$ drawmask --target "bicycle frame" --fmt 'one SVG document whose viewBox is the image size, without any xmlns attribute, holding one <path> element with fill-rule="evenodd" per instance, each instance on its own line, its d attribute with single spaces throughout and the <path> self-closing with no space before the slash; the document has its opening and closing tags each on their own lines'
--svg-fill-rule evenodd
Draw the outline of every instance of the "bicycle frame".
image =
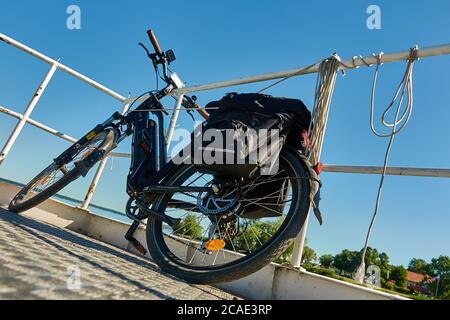
<svg viewBox="0 0 450 320">
<path fill-rule="evenodd" d="M 172 50 L 162 51 L 152 31 L 148 30 L 148 34 L 155 50 L 154 54 L 150 53 L 144 45 L 140 43 L 151 60 L 156 72 L 159 64 L 163 68 L 163 80 L 168 84 L 165 88 L 156 92 L 151 92 L 148 98 L 135 109 L 124 115 L 117 112 L 104 122 L 98 125 L 54 161 L 62 164 L 88 142 L 101 132 L 112 128 L 115 132 L 115 143 L 108 153 L 114 149 L 126 138 L 132 135 L 131 161 L 127 182 L 126 192 L 130 197 L 126 210 L 127 216 L 134 221 L 125 236 L 143 255 L 147 250 L 132 236 L 143 220 L 151 216 L 157 218 L 173 227 L 179 220 L 161 213 L 156 212 L 149 208 L 152 204 L 142 199 L 151 194 L 172 193 L 180 189 L 187 191 L 189 187 L 175 187 L 164 185 L 165 179 L 175 167 L 175 163 L 167 161 L 166 138 L 164 131 L 164 114 L 167 114 L 160 100 L 170 94 L 173 90 L 183 87 L 183 83 L 174 72 L 168 75 L 168 65 L 176 59 Z M 89 170 L 102 158 L 106 156 L 105 152 L 96 150 L 90 154 L 76 165 L 82 176 L 86 176 Z M 193 99 L 185 97 L 194 108 L 199 108 Z M 197 191 L 211 191 L 211 188 L 193 188 Z M 132 214 L 130 207 L 132 202 L 136 203 Z M 155 114 L 157 121 L 150 119 L 150 114 Z"/>
<path fill-rule="evenodd" d="M 151 94 L 149 98 L 140 105 L 136 110 L 132 111 L 126 116 L 124 120 L 132 130 L 132 141 L 131 162 L 129 174 L 127 180 L 127 192 L 130 197 L 136 197 L 148 184 L 151 180 L 152 176 L 160 170 L 167 163 L 166 140 L 164 132 L 164 124 L 163 107 L 158 98 L 158 94 Z M 150 113 L 154 113 L 157 118 L 157 122 L 150 119 Z M 155 109 L 159 111 L 148 111 Z M 160 91 L 159 95 L 162 95 Z"/>
<path fill-rule="evenodd" d="M 144 203 L 143 199 L 145 195 L 177 192 L 177 190 L 170 186 L 164 185 L 164 178 L 177 166 L 172 162 L 167 162 L 166 137 L 164 131 L 164 116 L 165 110 L 159 99 L 166 97 L 173 87 L 171 83 L 167 87 L 157 92 L 150 93 L 150 96 L 135 109 L 130 111 L 125 115 L 116 112 L 104 122 L 98 125 L 54 161 L 63 163 L 66 158 L 74 155 L 81 146 L 92 139 L 99 133 L 110 128 L 115 131 L 115 142 L 109 153 L 128 137 L 132 135 L 131 162 L 127 182 L 126 192 L 130 197 L 129 203 L 135 201 L 139 212 L 132 217 L 129 213 L 127 204 L 127 215 L 133 222 L 125 237 L 129 241 L 144 255 L 147 250 L 132 236 L 143 220 L 152 216 L 172 226 L 179 220 L 151 210 L 148 203 Z M 84 177 L 100 158 L 107 156 L 99 151 L 95 151 L 76 165 Z M 155 114 L 157 121 L 150 119 L 150 114 Z M 210 188 L 200 188 L 200 191 L 210 191 Z"/>
</svg>

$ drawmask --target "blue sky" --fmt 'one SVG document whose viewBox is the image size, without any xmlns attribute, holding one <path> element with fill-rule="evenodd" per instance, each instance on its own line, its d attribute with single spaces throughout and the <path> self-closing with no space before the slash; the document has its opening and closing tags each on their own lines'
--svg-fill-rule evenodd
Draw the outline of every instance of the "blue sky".
<svg viewBox="0 0 450 320">
<path fill-rule="evenodd" d="M 343 58 L 374 53 L 404 50 L 416 44 L 423 46 L 450 43 L 450 1 L 351 1 L 338 5 L 333 0 L 306 4 L 299 1 L 172 1 L 162 3 L 158 1 L 12 1 L 0 0 L 0 31 L 54 58 L 62 57 L 62 62 L 124 95 L 137 95 L 156 86 L 151 66 L 136 43 L 148 41 L 145 32 L 148 27 L 154 27 L 163 48 L 174 48 L 178 59 L 173 68 L 190 85 L 222 80 L 308 65 L 337 51 Z M 379 215 L 370 245 L 388 253 L 393 264 L 406 264 L 413 257 L 431 258 L 443 254 L 450 255 L 450 183 L 448 179 L 401 177 L 387 177 Z M 445 56 L 421 60 L 416 65 L 414 75 L 414 112 L 408 127 L 397 137 L 391 156 L 390 165 L 403 166 L 448 168 L 450 163 L 450 133 L 448 129 L 450 92 L 450 58 Z M 333 164 L 382 165 L 387 140 L 372 136 L 369 126 L 370 93 L 373 68 L 362 68 L 338 77 L 323 152 L 323 162 Z M 358 249 L 362 247 L 365 233 L 373 211 L 379 176 L 325 174 L 322 207 L 325 223 L 321 228 L 313 218 L 308 234 L 309 243 L 319 254 L 340 252 L 343 248 Z M 121 107 L 117 101 L 58 71 L 31 117 L 76 138 Z M 4 44 L 0 43 L 0 104 L 21 113 L 50 66 Z M 27 125 L 0 171 L 0 177 L 26 182 L 48 163 L 50 159 L 66 148 L 68 144 Z M 109 166 L 94 198 L 95 203 L 117 209 L 123 208 L 126 200 L 125 179 L 129 164 L 127 160 L 116 159 L 111 172 Z M 315 76 L 310 75 L 290 80 L 270 90 L 269 94 L 299 98 L 309 106 L 313 105 Z M 384 65 L 381 69 L 377 98 L 379 114 L 389 101 L 404 70 L 405 62 Z M 203 104 L 220 97 L 228 91 L 252 92 L 266 85 L 262 83 L 199 93 L 199 102 Z M 71 3 L 81 7 L 82 30 L 66 29 L 66 9 Z M 381 30 L 369 30 L 366 26 L 367 8 L 372 3 L 381 7 Z M 4 144 L 16 121 L 0 114 L 0 145 Z M 90 181 L 88 177 L 68 187 L 63 193 L 82 198 Z M 183 114 L 179 125 L 190 129 L 193 123 L 189 116 Z M 129 151 L 129 144 L 123 144 L 119 151 Z"/>
</svg>

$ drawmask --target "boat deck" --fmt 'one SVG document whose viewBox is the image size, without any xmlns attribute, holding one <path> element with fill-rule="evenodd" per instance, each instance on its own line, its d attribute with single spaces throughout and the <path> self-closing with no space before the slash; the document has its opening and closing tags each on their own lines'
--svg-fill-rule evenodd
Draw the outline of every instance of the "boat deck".
<svg viewBox="0 0 450 320">
<path fill-rule="evenodd" d="M 84 300 L 99 299 L 134 299 L 165 300 L 178 299 L 197 300 L 236 299 L 236 297 L 216 288 L 208 286 L 192 285 L 164 273 L 152 262 L 112 246 L 65 229 L 61 229 L 0 209 L 0 299 L 80 299 Z"/>
</svg>

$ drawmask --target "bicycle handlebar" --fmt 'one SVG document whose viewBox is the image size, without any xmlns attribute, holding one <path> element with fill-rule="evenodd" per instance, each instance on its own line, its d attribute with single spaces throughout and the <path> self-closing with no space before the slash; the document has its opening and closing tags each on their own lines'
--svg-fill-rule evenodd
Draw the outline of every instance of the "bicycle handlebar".
<svg viewBox="0 0 450 320">
<path fill-rule="evenodd" d="M 196 108 L 196 111 L 206 120 L 210 119 L 209 118 L 209 113 L 203 109 L 201 109 L 201 107 L 196 103 L 194 103 L 194 108 Z"/>
<path fill-rule="evenodd" d="M 157 55 L 159 55 L 160 58 L 164 68 L 164 75 L 167 80 L 166 70 L 167 66 L 166 67 L 167 60 L 165 55 L 161 48 L 155 35 L 152 29 L 149 29 L 147 32 L 149 38 Z M 207 120 L 209 117 L 209 113 L 201 108 L 195 101 L 189 101 L 192 106 L 203 118 Z"/>
<path fill-rule="evenodd" d="M 163 53 L 154 33 L 152 29 L 149 29 L 147 32 L 147 33 L 152 44 L 154 48 L 156 53 L 160 55 Z"/>
</svg>

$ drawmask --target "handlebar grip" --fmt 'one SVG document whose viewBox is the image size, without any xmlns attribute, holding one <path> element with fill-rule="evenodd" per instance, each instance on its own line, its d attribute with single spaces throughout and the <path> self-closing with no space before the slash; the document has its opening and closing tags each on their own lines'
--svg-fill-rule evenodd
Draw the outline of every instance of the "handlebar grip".
<svg viewBox="0 0 450 320">
<path fill-rule="evenodd" d="M 157 39 L 152 29 L 149 29 L 147 32 L 147 33 L 152 44 L 154 48 L 156 53 L 158 54 L 162 54 L 162 51 Z"/>
<path fill-rule="evenodd" d="M 196 108 L 197 108 L 197 112 L 206 120 L 210 119 L 209 118 L 209 113 L 203 109 L 201 109 L 201 107 L 197 104 L 195 104 Z"/>
<path fill-rule="evenodd" d="M 191 109 L 189 110 L 194 109 L 206 120 L 210 119 L 209 118 L 209 114 L 206 110 L 201 108 L 201 106 L 188 97 L 186 96 L 184 96 L 188 98 L 188 101 L 183 101 L 182 104 L 185 107 Z"/>
<path fill-rule="evenodd" d="M 206 120 L 210 119 L 209 118 L 209 113 L 204 109 L 202 109 L 200 105 L 195 102 L 193 104 L 194 109 Z"/>
</svg>

